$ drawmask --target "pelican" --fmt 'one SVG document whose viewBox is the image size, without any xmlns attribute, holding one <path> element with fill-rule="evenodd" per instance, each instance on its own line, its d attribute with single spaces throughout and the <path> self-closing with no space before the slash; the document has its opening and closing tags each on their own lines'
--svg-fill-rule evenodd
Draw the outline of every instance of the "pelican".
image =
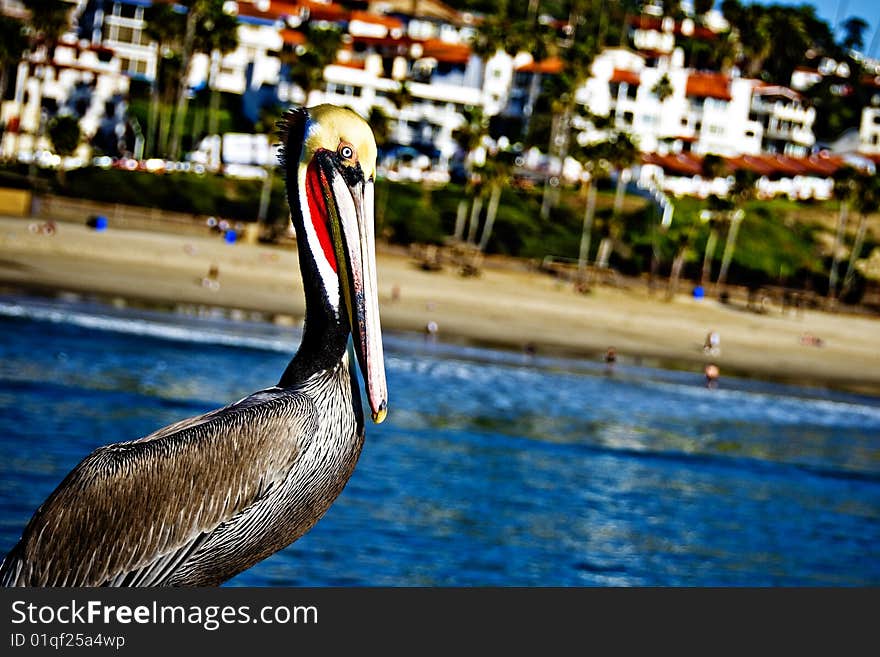
<svg viewBox="0 0 880 657">
<path fill-rule="evenodd" d="M 74 468 L 32 516 L 21 537 L 0 565 L 0 585 L 12 586 L 216 586 L 299 539 L 323 516 L 351 477 L 363 445 L 365 421 L 359 385 L 348 347 L 350 338 L 360 368 L 373 422 L 380 423 L 386 415 L 387 393 L 378 306 L 373 217 L 373 187 L 377 150 L 371 127 L 353 111 L 329 105 L 290 109 L 282 122 L 282 157 L 306 300 L 306 315 L 301 344 L 277 384 L 222 408 L 168 426 L 144 437 L 99 447 Z"/>
</svg>

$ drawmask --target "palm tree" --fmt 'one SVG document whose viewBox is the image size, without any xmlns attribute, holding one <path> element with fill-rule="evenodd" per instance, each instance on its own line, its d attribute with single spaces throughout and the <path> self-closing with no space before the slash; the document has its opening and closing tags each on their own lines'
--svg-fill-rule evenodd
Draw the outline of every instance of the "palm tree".
<svg viewBox="0 0 880 657">
<path fill-rule="evenodd" d="M 209 91 L 208 127 L 207 134 L 217 134 L 219 125 L 219 92 L 216 88 L 216 78 L 218 74 L 221 60 L 224 55 L 235 50 L 238 45 L 238 23 L 237 18 L 223 9 L 226 3 L 221 0 L 214 0 L 210 5 L 205 17 L 199 26 L 196 37 L 196 50 L 210 55 L 210 65 L 207 83 Z"/>
<path fill-rule="evenodd" d="M 616 133 L 608 143 L 607 159 L 611 167 L 616 173 L 617 179 L 611 219 L 607 228 L 607 233 L 600 243 L 595 264 L 601 268 L 607 267 L 614 241 L 618 239 L 622 232 L 621 217 L 625 188 L 630 176 L 630 167 L 638 160 L 639 152 L 635 142 L 631 136 L 625 133 Z"/>
<path fill-rule="evenodd" d="M 147 10 L 147 34 L 156 42 L 158 57 L 157 73 L 152 85 L 148 134 L 148 142 L 153 151 L 166 152 L 171 159 L 179 158 L 182 137 L 186 121 L 189 87 L 189 74 L 195 54 L 203 53 L 211 57 L 207 83 L 210 90 L 209 111 L 209 132 L 216 133 L 219 96 L 215 88 L 217 67 L 221 55 L 237 47 L 237 19 L 225 11 L 223 0 L 189 0 L 178 4 L 185 7 L 183 15 L 179 8 L 166 3 L 155 3 Z M 169 103 L 173 93 L 174 111 L 170 117 L 159 119 L 160 91 L 164 87 L 165 103 Z M 158 131 L 159 136 L 154 145 L 153 135 Z"/>
<path fill-rule="evenodd" d="M 324 68 L 336 61 L 338 51 L 341 44 L 342 32 L 335 26 L 325 27 L 308 23 L 304 30 L 307 42 L 303 45 L 297 46 L 289 60 L 290 68 L 290 79 L 302 89 L 307 103 L 312 90 L 322 90 L 324 86 Z"/>
<path fill-rule="evenodd" d="M 502 191 L 508 184 L 515 165 L 516 153 L 509 149 L 499 149 L 494 152 L 485 169 L 487 173 L 487 184 L 490 190 L 489 202 L 487 208 L 486 217 L 478 247 L 479 252 L 484 252 L 492 232 L 500 203 Z"/>
<path fill-rule="evenodd" d="M 187 8 L 184 32 L 180 50 L 181 69 L 178 84 L 171 138 L 168 150 L 170 160 L 178 160 L 180 146 L 186 114 L 188 95 L 189 74 L 196 41 L 196 34 L 199 23 L 207 9 L 208 0 L 190 0 L 186 4 Z"/>
<path fill-rule="evenodd" d="M 667 231 L 666 236 L 673 248 L 673 256 L 666 295 L 667 300 L 671 300 L 677 292 L 684 264 L 688 257 L 694 255 L 693 243 L 701 224 L 697 222 L 689 222 L 677 221 Z"/>
<path fill-rule="evenodd" d="M 728 204 L 713 194 L 709 199 L 709 207 L 700 213 L 701 222 L 708 226 L 709 230 L 705 247 L 699 284 L 703 285 L 710 277 L 711 263 L 714 258 L 714 254 L 718 238 L 718 232 L 717 227 L 728 211 Z M 724 167 L 724 161 L 719 155 L 709 153 L 705 155 L 701 163 L 701 170 L 702 178 L 710 181 L 716 179 L 721 173 Z"/>
<path fill-rule="evenodd" d="M 755 196 L 755 186 L 756 174 L 751 171 L 740 169 L 735 172 L 733 185 L 730 192 L 730 197 L 733 207 L 732 211 L 728 213 L 729 225 L 720 269 L 716 283 L 717 289 L 722 289 L 726 282 L 728 272 L 734 253 L 740 224 L 745 217 L 745 211 L 743 206 Z"/>
<path fill-rule="evenodd" d="M 850 165 L 846 165 L 837 170 L 833 175 L 834 182 L 833 195 L 839 202 L 838 220 L 832 250 L 832 259 L 829 272 L 827 297 L 832 307 L 837 297 L 837 291 L 839 252 L 842 246 L 848 220 L 848 216 L 851 204 L 857 201 L 858 195 L 858 171 Z"/>
<path fill-rule="evenodd" d="M 48 124 L 48 134 L 53 146 L 54 152 L 61 156 L 69 156 L 73 154 L 78 146 L 82 136 L 78 120 L 74 117 L 69 115 L 63 115 L 53 118 Z M 66 182 L 66 168 L 62 165 L 57 168 L 58 181 L 63 187 Z"/>
<path fill-rule="evenodd" d="M 880 207 L 880 179 L 875 175 L 860 173 L 857 178 L 858 193 L 856 199 L 855 206 L 859 213 L 859 222 L 851 250 L 846 272 L 843 278 L 840 294 L 844 298 L 850 289 L 855 278 L 855 266 L 862 249 L 867 230 L 867 223 L 868 215 L 877 212 Z"/>
<path fill-rule="evenodd" d="M 472 155 L 480 145 L 488 130 L 488 119 L 479 106 L 466 106 L 463 113 L 464 122 L 453 132 L 453 136 L 465 158 L 467 179 L 464 198 L 459 202 L 453 239 L 458 243 L 464 239 L 465 224 L 467 217 L 468 196 L 473 196 L 473 202 L 471 216 L 471 228 L 468 232 L 470 242 L 475 238 L 476 222 L 480 212 L 482 203 L 481 195 L 477 193 L 479 186 L 479 179 L 474 170 L 472 162 Z"/>
<path fill-rule="evenodd" d="M 580 272 L 584 270 L 588 261 L 591 241 L 592 227 L 595 215 L 598 180 L 607 176 L 607 142 L 600 142 L 578 147 L 575 151 L 574 158 L 581 163 L 586 172 L 582 179 L 582 189 L 585 199 L 584 213 L 582 225 L 582 231 L 579 249 L 578 268 Z"/>
<path fill-rule="evenodd" d="M 563 71 L 556 76 L 555 85 L 556 89 L 550 104 L 553 116 L 548 155 L 562 163 L 568 155 L 571 135 L 571 122 L 576 107 L 576 91 L 583 86 L 591 74 L 592 64 L 601 47 L 598 35 L 591 28 L 592 22 L 584 19 L 588 8 L 585 0 L 575 0 L 572 4 L 568 23 L 570 31 L 568 38 L 560 41 L 553 34 L 548 42 L 544 40 L 549 54 L 557 54 L 564 63 Z M 549 217 L 551 209 L 558 203 L 559 193 L 558 186 L 552 187 L 549 176 L 545 182 L 540 215 L 545 219 Z"/>
<path fill-rule="evenodd" d="M 25 32 L 25 25 L 17 19 L 0 14 L 0 99 L 4 98 L 8 84 L 10 68 L 17 65 L 21 60 L 28 47 L 28 42 Z M 15 111 L 15 117 L 20 120 L 21 108 L 17 107 Z M 10 145 L 12 151 L 16 150 L 14 145 Z"/>
<path fill-rule="evenodd" d="M 167 100 L 176 83 L 175 79 L 178 68 L 171 54 L 171 47 L 181 41 L 184 30 L 184 24 L 181 14 L 174 10 L 173 5 L 169 3 L 154 3 L 145 10 L 146 27 L 145 31 L 155 44 L 157 57 L 156 71 L 151 84 L 147 125 L 144 153 L 154 156 L 165 152 L 167 135 L 170 128 L 170 116 L 161 110 L 162 96 Z M 164 88 L 165 94 L 161 93 Z"/>
<path fill-rule="evenodd" d="M 667 73 L 664 73 L 658 80 L 652 88 L 650 92 L 657 97 L 661 104 L 674 93 L 674 89 Z"/>
<path fill-rule="evenodd" d="M 16 65 L 21 61 L 22 57 L 28 46 L 24 23 L 10 16 L 0 15 L 0 98 L 4 97 L 7 89 L 9 68 Z"/>
<path fill-rule="evenodd" d="M 31 53 L 33 54 L 41 43 L 45 50 L 45 63 L 42 68 L 42 74 L 38 77 L 37 96 L 38 111 L 40 111 L 38 134 L 42 131 L 42 85 L 47 67 L 51 66 L 53 61 L 57 42 L 67 29 L 69 25 L 69 14 L 73 6 L 61 0 L 30 0 L 26 5 L 31 13 L 30 24 L 31 30 Z"/>
<path fill-rule="evenodd" d="M 73 6 L 61 0 L 30 0 L 25 4 L 31 13 L 31 26 L 34 32 L 35 41 L 41 41 L 46 49 L 46 61 L 51 62 L 54 58 L 55 49 L 59 39 L 69 27 L 69 14 Z"/>
</svg>

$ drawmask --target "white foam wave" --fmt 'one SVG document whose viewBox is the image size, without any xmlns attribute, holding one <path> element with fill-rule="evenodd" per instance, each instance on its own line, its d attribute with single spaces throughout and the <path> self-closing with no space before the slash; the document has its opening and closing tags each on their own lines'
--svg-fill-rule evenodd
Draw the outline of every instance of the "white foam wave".
<svg viewBox="0 0 880 657">
<path fill-rule="evenodd" d="M 82 311 L 37 305 L 0 302 L 0 316 L 21 318 L 76 326 L 87 329 L 113 332 L 183 342 L 253 348 L 281 352 L 288 352 L 295 350 L 299 336 L 298 331 L 292 331 L 291 338 L 250 334 L 202 325 L 189 326 L 184 323 L 175 323 L 142 317 L 128 318 Z"/>
</svg>

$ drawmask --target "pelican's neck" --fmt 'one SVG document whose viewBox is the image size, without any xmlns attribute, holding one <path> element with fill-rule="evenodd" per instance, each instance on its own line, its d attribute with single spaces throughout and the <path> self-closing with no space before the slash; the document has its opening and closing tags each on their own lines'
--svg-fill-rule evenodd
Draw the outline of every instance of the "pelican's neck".
<svg viewBox="0 0 880 657">
<path fill-rule="evenodd" d="M 298 257 L 303 284 L 306 311 L 302 339 L 298 350 L 283 374 L 279 386 L 288 386 L 302 381 L 320 371 L 335 368 L 344 357 L 350 333 L 350 329 L 339 307 L 339 292 L 335 272 L 327 271 L 326 260 L 319 261 L 323 256 L 315 237 L 306 227 L 306 220 L 303 215 L 308 209 L 304 204 L 300 176 L 293 181 L 288 179 L 288 193 L 292 222 L 296 233 Z"/>
</svg>

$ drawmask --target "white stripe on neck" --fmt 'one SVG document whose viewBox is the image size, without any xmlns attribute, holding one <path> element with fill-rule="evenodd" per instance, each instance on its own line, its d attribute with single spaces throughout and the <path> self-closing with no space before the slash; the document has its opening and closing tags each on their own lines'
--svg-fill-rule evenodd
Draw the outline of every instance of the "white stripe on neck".
<svg viewBox="0 0 880 657">
<path fill-rule="evenodd" d="M 327 300 L 336 317 L 339 318 L 340 295 L 338 276 L 328 260 L 316 232 L 310 210 L 307 197 L 307 171 L 308 163 L 301 162 L 298 171 L 298 184 L 301 191 L 299 200 L 308 247 L 317 266 L 318 273 L 323 285 Z M 317 220 L 324 221 L 323 217 Z"/>
</svg>

